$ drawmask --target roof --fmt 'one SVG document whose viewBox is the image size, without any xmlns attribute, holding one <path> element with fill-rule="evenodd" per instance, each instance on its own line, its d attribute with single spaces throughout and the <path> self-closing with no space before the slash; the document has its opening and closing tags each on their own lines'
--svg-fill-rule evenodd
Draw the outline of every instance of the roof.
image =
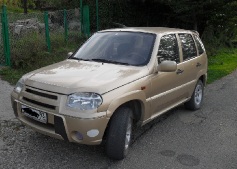
<svg viewBox="0 0 237 169">
<path fill-rule="evenodd" d="M 158 34 L 165 33 L 176 32 L 180 33 L 189 32 L 189 33 L 194 31 L 175 28 L 159 27 L 124 27 L 126 28 L 121 28 L 109 29 L 100 31 L 100 32 L 115 31 L 121 31 L 138 32 L 153 33 Z"/>
</svg>

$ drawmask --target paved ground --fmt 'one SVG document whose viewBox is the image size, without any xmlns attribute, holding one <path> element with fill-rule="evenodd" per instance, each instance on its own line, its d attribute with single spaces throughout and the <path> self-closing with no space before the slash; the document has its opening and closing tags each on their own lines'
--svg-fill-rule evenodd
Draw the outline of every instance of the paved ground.
<svg viewBox="0 0 237 169">
<path fill-rule="evenodd" d="M 118 168 L 141 169 L 139 168 L 174 169 L 237 169 L 237 71 L 232 74 L 207 86 L 206 90 L 204 106 L 201 110 L 194 112 L 187 111 L 181 106 L 173 110 L 166 115 L 147 125 L 140 129 L 136 133 L 136 139 L 132 146 L 128 156 L 125 160 L 119 161 L 113 161 L 108 159 L 103 152 L 104 150 L 103 146 L 86 146 L 69 143 L 51 138 L 37 133 L 28 128 L 21 125 L 18 121 L 14 119 L 13 112 L 10 106 L 10 100 L 9 96 L 12 89 L 7 83 L 0 80 L 0 169 L 15 168 L 61 168 L 84 169 L 93 168 L 97 169 Z"/>
</svg>

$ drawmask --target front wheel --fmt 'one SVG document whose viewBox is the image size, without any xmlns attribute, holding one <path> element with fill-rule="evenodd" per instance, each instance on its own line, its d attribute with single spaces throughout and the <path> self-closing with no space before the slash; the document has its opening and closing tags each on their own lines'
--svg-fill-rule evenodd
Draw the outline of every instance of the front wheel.
<svg viewBox="0 0 237 169">
<path fill-rule="evenodd" d="M 128 151 L 131 141 L 132 136 L 133 120 L 132 110 L 130 108 L 124 107 L 120 107 L 115 113 L 112 117 L 110 123 L 108 130 L 106 141 L 106 152 L 107 156 L 111 158 L 116 160 L 120 160 L 124 159 L 128 152 Z"/>
<path fill-rule="evenodd" d="M 204 86 L 201 80 L 198 80 L 197 84 L 196 85 L 193 93 L 191 98 L 187 103 L 186 101 L 185 106 L 187 109 L 194 110 L 200 109 L 201 106 L 203 101 L 204 90 Z"/>
</svg>

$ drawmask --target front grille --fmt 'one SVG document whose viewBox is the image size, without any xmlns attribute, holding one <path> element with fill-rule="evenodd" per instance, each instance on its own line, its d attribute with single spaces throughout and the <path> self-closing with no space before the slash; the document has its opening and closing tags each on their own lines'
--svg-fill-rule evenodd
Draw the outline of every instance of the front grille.
<svg viewBox="0 0 237 169">
<path fill-rule="evenodd" d="M 48 129 L 52 131 L 55 131 L 54 124 L 47 123 L 47 124 L 42 123 L 33 119 L 26 116 L 24 116 L 20 117 L 24 119 L 28 121 L 27 122 L 35 125 L 36 123 L 37 126 L 41 126 Z"/>
<path fill-rule="evenodd" d="M 51 99 L 56 100 L 59 98 L 55 95 L 44 93 L 34 90 L 28 88 L 27 87 L 26 92 L 37 95 L 43 97 Z"/>
<path fill-rule="evenodd" d="M 31 103 L 44 107 L 50 109 L 55 110 L 56 108 L 56 106 L 51 105 L 39 102 L 25 97 L 23 97 L 23 101 L 24 100 Z"/>
</svg>

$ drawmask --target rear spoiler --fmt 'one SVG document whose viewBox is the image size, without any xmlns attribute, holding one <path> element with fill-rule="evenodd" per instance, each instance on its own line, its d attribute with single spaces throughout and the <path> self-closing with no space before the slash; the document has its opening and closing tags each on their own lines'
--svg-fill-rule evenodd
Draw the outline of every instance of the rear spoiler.
<svg viewBox="0 0 237 169">
<path fill-rule="evenodd" d="M 195 30 L 190 30 L 195 33 L 199 36 L 199 32 Z"/>
<path fill-rule="evenodd" d="M 121 28 L 123 28 L 128 27 L 120 23 L 113 22 L 112 21 L 113 25 L 117 26 Z"/>
</svg>

